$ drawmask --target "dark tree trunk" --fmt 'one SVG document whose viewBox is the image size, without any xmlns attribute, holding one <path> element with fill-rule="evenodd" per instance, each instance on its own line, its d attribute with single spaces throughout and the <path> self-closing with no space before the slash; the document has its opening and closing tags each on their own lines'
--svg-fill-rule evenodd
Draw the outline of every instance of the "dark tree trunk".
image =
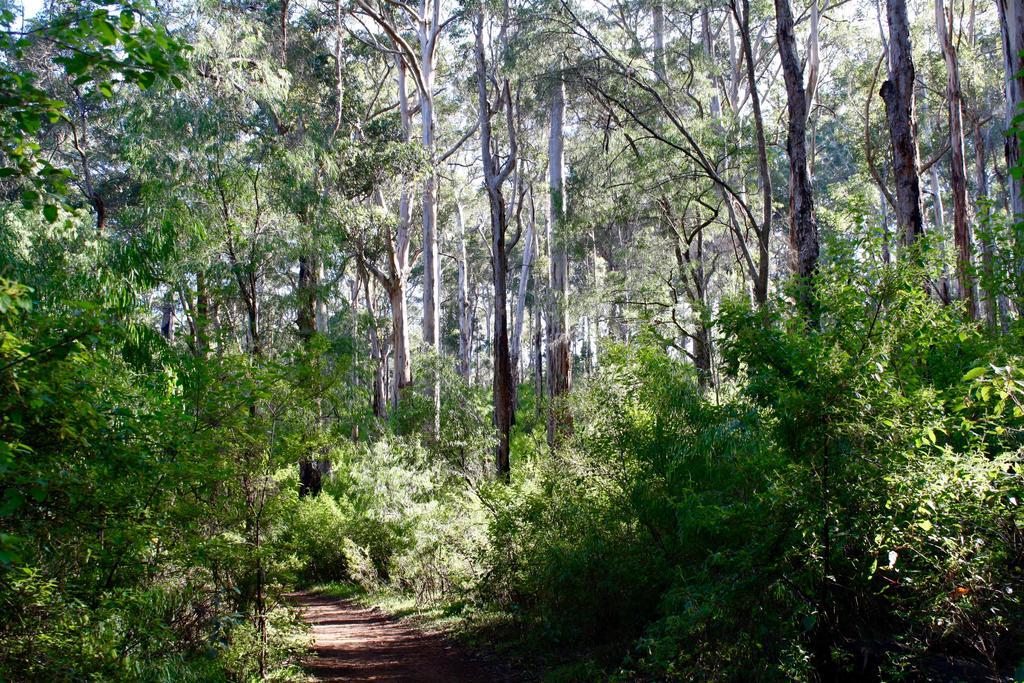
<svg viewBox="0 0 1024 683">
<path fill-rule="evenodd" d="M 162 317 L 161 320 L 161 335 L 166 339 L 169 344 L 173 344 L 175 337 L 175 307 L 173 295 L 173 290 L 169 288 L 165 295 L 161 308 Z"/>
<path fill-rule="evenodd" d="M 300 338 L 306 343 L 316 331 L 316 307 L 318 280 L 318 269 L 315 257 L 307 254 L 299 257 L 299 271 L 297 291 L 297 331 Z"/>
<path fill-rule="evenodd" d="M 803 82 L 804 76 L 797 49 L 794 22 L 789 0 L 775 0 L 777 37 L 787 92 L 787 107 L 789 116 L 787 146 L 790 176 L 789 187 L 789 209 L 791 268 L 798 281 L 797 301 L 803 312 L 813 321 L 816 307 L 814 301 L 813 280 L 817 267 L 819 252 L 818 230 L 814 212 L 813 190 L 809 173 L 806 138 L 806 127 L 809 111 L 809 98 Z"/>
<path fill-rule="evenodd" d="M 483 7 L 476 16 L 476 33 L 475 52 L 480 124 L 481 159 L 490 209 L 493 288 L 494 299 L 493 348 L 494 359 L 493 380 L 494 424 L 497 432 L 496 467 L 498 477 L 507 482 L 510 477 L 510 432 L 514 421 L 513 382 L 509 343 L 507 295 L 507 270 L 508 256 L 505 245 L 508 217 L 502 186 L 516 165 L 518 150 L 511 92 L 507 79 L 497 95 L 499 101 L 493 108 L 488 97 L 488 81 L 494 79 L 487 71 L 483 42 Z M 502 109 L 506 111 L 509 140 L 509 151 L 504 161 L 499 161 L 492 151 L 491 115 Z"/>
<path fill-rule="evenodd" d="M 210 301 L 205 272 L 201 271 L 196 274 L 196 314 L 195 347 L 197 356 L 204 358 L 209 350 Z"/>
<path fill-rule="evenodd" d="M 753 299 L 759 306 L 767 302 L 768 292 L 770 259 L 769 244 L 772 221 L 772 211 L 771 207 L 772 189 L 760 96 L 757 87 L 756 64 L 754 60 L 750 29 L 750 7 L 749 0 L 742 0 L 742 16 L 736 17 L 746 66 L 758 153 L 758 166 L 762 195 L 762 218 L 757 230 L 758 252 L 757 272 L 753 287 Z"/>
<path fill-rule="evenodd" d="M 910 27 L 905 0 L 887 0 L 887 17 L 889 29 L 890 72 L 889 77 L 882 86 L 880 94 L 886 106 L 892 150 L 896 192 L 896 213 L 904 245 L 914 244 L 923 233 L 923 224 L 919 174 L 920 165 L 917 138 L 917 125 L 915 111 L 915 70 L 910 39 Z"/>
</svg>

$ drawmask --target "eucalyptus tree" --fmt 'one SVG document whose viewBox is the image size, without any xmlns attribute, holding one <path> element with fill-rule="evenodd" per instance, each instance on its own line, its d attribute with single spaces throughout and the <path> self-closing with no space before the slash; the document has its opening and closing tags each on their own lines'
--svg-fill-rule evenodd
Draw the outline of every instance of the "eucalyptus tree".
<svg viewBox="0 0 1024 683">
<path fill-rule="evenodd" d="M 480 156 L 489 208 L 490 238 L 493 293 L 493 396 L 494 424 L 497 432 L 496 467 L 498 477 L 507 481 L 510 476 L 510 432 L 515 419 L 513 376 L 510 353 L 507 297 L 508 291 L 508 254 L 520 235 L 510 243 L 505 242 L 509 225 L 508 205 L 504 185 L 518 162 L 518 148 L 516 112 L 509 79 L 495 69 L 495 58 L 488 59 L 484 27 L 491 24 L 482 5 L 476 10 L 474 53 L 476 64 L 477 101 L 479 116 Z M 499 60 L 508 48 L 504 41 L 509 18 L 507 12 L 500 18 L 498 38 L 491 46 Z M 499 150 L 493 118 L 504 113 L 507 149 L 503 154 Z"/>
<path fill-rule="evenodd" d="M 737 55 L 736 65 L 747 64 L 755 107 L 756 145 L 760 160 L 761 218 L 753 213 L 758 207 L 749 198 L 742 174 L 732 175 L 727 166 L 741 145 L 727 145 L 731 153 L 723 156 L 713 152 L 705 140 L 706 133 L 699 124 L 704 118 L 703 106 L 688 89 L 690 84 L 685 80 L 677 84 L 671 76 L 661 84 L 649 59 L 624 59 L 624 46 L 612 41 L 632 42 L 634 33 L 615 28 L 607 18 L 592 14 L 563 3 L 564 23 L 574 37 L 579 56 L 570 67 L 575 79 L 601 102 L 602 106 L 615 112 L 615 119 L 637 127 L 643 133 L 681 154 L 699 174 L 710 182 L 722 193 L 724 205 L 736 215 L 731 224 L 736 239 L 735 243 L 750 279 L 753 298 L 760 304 L 767 300 L 770 264 L 771 190 L 767 147 L 756 84 L 758 63 L 754 58 L 752 45 L 744 45 L 742 62 Z M 740 6 L 734 10 L 741 26 L 750 26 L 747 13 Z M 748 245 L 748 234 L 753 234 L 756 241 L 756 256 Z M 733 80 L 731 94 L 738 98 L 738 80 Z M 737 112 L 741 106 L 737 100 L 735 107 Z"/>
<path fill-rule="evenodd" d="M 939 45 L 944 58 L 947 75 L 946 92 L 950 146 L 950 176 L 954 210 L 953 233 L 957 256 L 957 277 L 959 284 L 959 297 L 966 302 L 968 316 L 972 318 L 978 318 L 978 296 L 974 277 L 973 254 L 973 242 L 969 212 L 961 83 L 958 53 L 954 38 L 953 13 L 946 9 L 943 0 L 935 0 L 935 21 Z"/>
<path fill-rule="evenodd" d="M 817 266 L 820 249 L 815 215 L 813 190 L 808 163 L 806 127 L 817 81 L 818 63 L 818 0 L 812 0 L 809 45 L 806 66 L 801 64 L 797 49 L 794 20 L 789 0 L 776 0 L 776 33 L 786 87 L 788 117 L 787 150 L 789 158 L 789 202 L 791 259 L 793 272 L 799 280 L 798 302 L 805 313 L 814 318 L 814 302 L 813 281 Z M 804 83 L 806 69 L 808 82 Z"/>
<path fill-rule="evenodd" d="M 550 306 L 547 318 L 548 328 L 548 342 L 547 355 L 548 367 L 547 386 L 552 408 L 549 412 L 547 430 L 549 443 L 556 444 L 559 436 L 571 430 L 570 416 L 558 403 L 572 388 L 572 371 L 570 333 L 568 315 L 568 280 L 569 276 L 567 227 L 564 149 L 565 88 L 562 73 L 557 73 L 550 97 L 549 141 L 548 150 L 549 200 L 549 243 L 551 247 L 549 287 Z"/>
<path fill-rule="evenodd" d="M 1019 168 L 1022 164 L 1021 144 L 1016 121 L 1024 104 L 1024 31 L 1024 6 L 1014 0 L 997 0 L 1004 65 L 1005 129 L 1010 134 L 1005 149 L 1007 169 Z M 1019 174 L 1011 174 L 1008 180 L 1010 213 L 1012 221 L 1019 221 L 1024 214 L 1024 181 Z"/>
<path fill-rule="evenodd" d="M 915 69 L 912 49 L 910 23 L 905 0 L 886 0 L 889 35 L 888 50 L 888 78 L 882 85 L 880 94 L 886 105 L 893 159 L 897 221 L 902 234 L 902 242 L 909 246 L 917 241 L 924 231 L 919 177 L 921 165 L 919 155 L 917 121 L 915 109 Z"/>
</svg>

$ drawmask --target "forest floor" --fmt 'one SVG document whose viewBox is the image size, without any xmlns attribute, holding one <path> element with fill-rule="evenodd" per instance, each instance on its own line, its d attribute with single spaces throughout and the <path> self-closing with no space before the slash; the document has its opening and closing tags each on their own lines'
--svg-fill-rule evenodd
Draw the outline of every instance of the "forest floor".
<svg viewBox="0 0 1024 683">
<path fill-rule="evenodd" d="M 356 600 L 331 597 L 321 592 L 296 593 L 293 598 L 304 620 L 311 626 L 313 645 L 311 653 L 304 663 L 305 670 L 316 680 L 429 683 L 440 682 L 509 682 L 523 680 L 507 667 L 470 650 L 442 633 L 427 629 L 408 620 L 395 617 L 377 607 L 360 605 Z"/>
</svg>

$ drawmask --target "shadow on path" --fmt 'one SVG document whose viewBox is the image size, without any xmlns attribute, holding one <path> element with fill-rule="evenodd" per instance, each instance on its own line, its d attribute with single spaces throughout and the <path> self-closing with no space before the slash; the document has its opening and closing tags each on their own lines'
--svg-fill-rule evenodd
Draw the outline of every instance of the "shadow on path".
<svg viewBox="0 0 1024 683">
<path fill-rule="evenodd" d="M 299 593 L 292 596 L 305 621 L 311 625 L 314 642 L 312 655 L 304 663 L 306 670 L 319 681 L 357 681 L 431 683 L 440 682 L 502 682 L 514 680 L 509 674 L 490 667 L 441 634 L 426 632 L 374 608 L 363 607 L 350 600 L 337 599 L 318 594 Z"/>
</svg>

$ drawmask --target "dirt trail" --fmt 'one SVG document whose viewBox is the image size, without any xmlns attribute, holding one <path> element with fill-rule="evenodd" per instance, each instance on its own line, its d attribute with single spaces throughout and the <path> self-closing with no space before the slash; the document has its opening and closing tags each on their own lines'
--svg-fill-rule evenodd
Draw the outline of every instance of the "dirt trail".
<svg viewBox="0 0 1024 683">
<path fill-rule="evenodd" d="M 305 662 L 305 669 L 318 680 L 327 681 L 422 682 L 497 682 L 514 680 L 508 673 L 486 665 L 441 634 L 427 632 L 374 608 L 365 608 L 353 602 L 316 594 L 302 593 L 293 597 L 304 618 L 312 627 L 313 653 Z"/>
</svg>

